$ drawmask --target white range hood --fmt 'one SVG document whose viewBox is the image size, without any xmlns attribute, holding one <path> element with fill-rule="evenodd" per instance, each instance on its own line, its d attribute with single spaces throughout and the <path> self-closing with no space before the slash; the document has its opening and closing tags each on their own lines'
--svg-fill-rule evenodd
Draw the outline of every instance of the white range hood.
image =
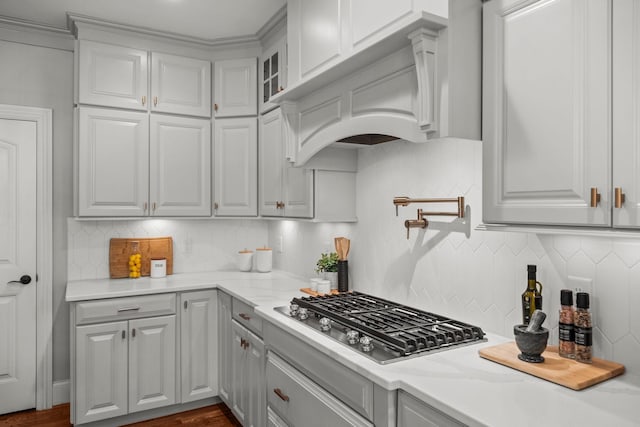
<svg viewBox="0 0 640 427">
<path fill-rule="evenodd" d="M 425 142 L 432 138 L 451 136 L 480 139 L 481 2 L 458 0 L 450 4 L 448 18 L 424 12 L 411 14 L 383 38 L 342 58 L 332 66 L 297 81 L 272 99 L 280 105 L 286 122 L 287 158 L 297 166 L 303 166 L 324 148 L 331 145 L 356 144 L 367 145 L 399 139 L 415 142 Z M 290 56 L 292 48 L 290 24 L 289 28 Z"/>
</svg>

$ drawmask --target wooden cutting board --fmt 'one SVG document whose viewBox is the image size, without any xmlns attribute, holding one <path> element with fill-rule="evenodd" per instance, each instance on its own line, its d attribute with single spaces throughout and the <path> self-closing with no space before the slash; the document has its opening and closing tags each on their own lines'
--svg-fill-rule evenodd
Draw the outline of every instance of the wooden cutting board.
<svg viewBox="0 0 640 427">
<path fill-rule="evenodd" d="M 157 237 L 153 238 L 114 238 L 110 239 L 109 260 L 110 278 L 125 278 L 129 277 L 129 267 L 128 263 L 131 250 L 132 242 L 139 242 L 139 248 L 141 255 L 141 276 L 150 276 L 150 259 L 157 259 L 166 258 L 166 270 L 167 275 L 173 274 L 173 243 L 171 237 Z"/>
<path fill-rule="evenodd" d="M 515 342 L 510 342 L 478 350 L 480 355 L 484 358 L 552 382 L 576 390 L 581 390 L 624 373 L 625 369 L 624 365 L 615 362 L 594 358 L 592 364 L 586 364 L 567 359 L 559 356 L 557 346 L 548 346 L 546 350 L 542 355 L 546 360 L 541 363 L 531 363 L 522 361 L 517 357 L 520 352 Z"/>
</svg>

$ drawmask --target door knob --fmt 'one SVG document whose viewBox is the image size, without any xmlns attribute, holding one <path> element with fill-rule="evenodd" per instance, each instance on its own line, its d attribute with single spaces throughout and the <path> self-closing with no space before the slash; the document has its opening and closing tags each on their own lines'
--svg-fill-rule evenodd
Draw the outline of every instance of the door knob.
<svg viewBox="0 0 640 427">
<path fill-rule="evenodd" d="M 10 284 L 19 284 L 26 285 L 30 283 L 32 279 L 31 280 L 31 276 L 27 275 L 23 275 L 18 281 L 11 281 L 7 283 Z"/>
</svg>

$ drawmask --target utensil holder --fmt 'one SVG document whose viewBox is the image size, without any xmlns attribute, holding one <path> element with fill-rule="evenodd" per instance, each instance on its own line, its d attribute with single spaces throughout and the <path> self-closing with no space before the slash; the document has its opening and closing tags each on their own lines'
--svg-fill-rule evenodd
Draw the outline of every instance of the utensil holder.
<svg viewBox="0 0 640 427">
<path fill-rule="evenodd" d="M 348 284 L 348 260 L 339 260 L 337 264 L 337 268 L 338 290 L 340 292 L 347 292 L 349 287 Z"/>
</svg>

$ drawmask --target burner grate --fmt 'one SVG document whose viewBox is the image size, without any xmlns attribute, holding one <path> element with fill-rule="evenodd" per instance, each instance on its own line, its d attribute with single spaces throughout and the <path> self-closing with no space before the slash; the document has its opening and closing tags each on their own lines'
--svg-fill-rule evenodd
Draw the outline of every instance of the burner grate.
<svg viewBox="0 0 640 427">
<path fill-rule="evenodd" d="M 305 308 L 320 317 L 326 317 L 338 323 L 372 337 L 382 343 L 390 349 L 404 355 L 482 340 L 485 335 L 481 328 L 438 315 L 402 305 L 380 298 L 356 292 L 324 296 L 295 298 L 291 302 Z"/>
</svg>

